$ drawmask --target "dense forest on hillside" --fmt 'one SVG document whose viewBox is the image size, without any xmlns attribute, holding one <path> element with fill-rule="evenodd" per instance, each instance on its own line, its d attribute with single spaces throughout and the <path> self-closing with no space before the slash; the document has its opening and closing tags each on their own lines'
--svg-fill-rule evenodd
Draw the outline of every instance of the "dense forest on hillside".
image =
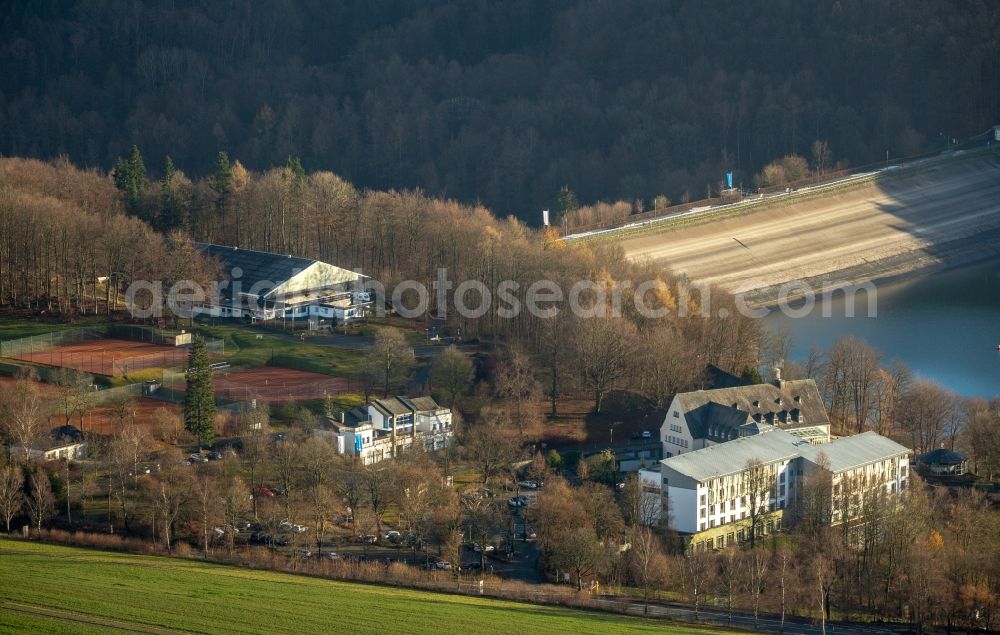
<svg viewBox="0 0 1000 635">
<path fill-rule="evenodd" d="M 75 164 L 106 170 L 138 144 L 157 178 L 166 154 L 194 178 L 209 174 L 219 150 L 253 170 L 266 170 L 298 155 L 307 170 L 329 170 L 362 188 L 416 188 L 538 222 L 538 209 L 557 205 L 559 189 L 568 184 L 580 202 L 623 199 L 651 207 L 655 196 L 700 198 L 731 169 L 745 185 L 766 163 L 793 152 L 807 157 L 814 141 L 826 141 L 834 160 L 858 164 L 943 146 L 946 138 L 975 134 L 1000 120 L 1000 5 L 990 1 L 892 0 L 881 2 L 847 0 L 699 3 L 643 0 L 539 2 L 533 0 L 416 2 L 412 0 L 321 2 L 96 2 L 52 1 L 7 4 L 0 15 L 0 155 L 48 158 L 66 154 Z"/>
<path fill-rule="evenodd" d="M 682 387 L 694 386 L 704 365 L 689 363 L 696 358 L 737 374 L 758 362 L 764 338 L 761 322 L 739 314 L 731 298 L 677 285 L 675 279 L 652 264 L 626 261 L 620 248 L 596 244 L 566 245 L 551 232 L 532 229 L 513 218 L 499 220 L 486 210 L 411 192 L 358 190 L 329 172 L 305 173 L 298 164 L 253 174 L 234 164 L 224 189 L 220 173 L 193 182 L 177 171 L 170 180 L 136 183 L 136 196 L 117 188 L 112 176 L 95 169 L 83 171 L 64 161 L 49 163 L 23 159 L 0 159 L 0 307 L 21 314 L 62 316 L 122 315 L 129 285 L 138 280 L 161 284 L 166 291 L 178 281 L 192 280 L 205 287 L 219 276 L 212 263 L 199 255 L 184 229 L 160 233 L 154 228 L 166 212 L 180 212 L 197 239 L 320 258 L 365 273 L 385 284 L 387 301 L 398 282 L 414 279 L 430 290 L 441 266 L 456 286 L 467 280 L 481 281 L 488 290 L 497 290 L 501 281 L 513 281 L 512 297 L 524 308 L 531 285 L 540 280 L 554 281 L 566 293 L 583 280 L 579 313 L 560 303 L 555 317 L 524 309 L 504 317 L 498 304 L 479 316 L 459 316 L 452 301 L 445 318 L 466 335 L 531 354 L 553 400 L 577 382 L 593 395 L 598 406 L 611 389 L 626 379 L 658 404 Z M 601 309 L 597 297 L 610 298 L 616 287 L 624 298 L 642 297 L 642 303 L 625 302 L 621 318 Z M 679 306 L 691 306 L 692 316 L 681 320 Z M 119 166 L 118 173 L 135 173 L 134 167 Z M 408 308 L 417 305 L 411 294 L 403 301 Z M 593 306 L 594 319 L 584 319 Z"/>
</svg>

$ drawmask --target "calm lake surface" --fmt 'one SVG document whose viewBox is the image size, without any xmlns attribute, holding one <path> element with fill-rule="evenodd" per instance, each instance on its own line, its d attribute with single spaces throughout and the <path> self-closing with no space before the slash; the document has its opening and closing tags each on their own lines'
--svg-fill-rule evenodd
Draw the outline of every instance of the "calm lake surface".
<svg viewBox="0 0 1000 635">
<path fill-rule="evenodd" d="M 1000 395 L 1000 316 L 1000 261 L 991 261 L 964 268 L 934 273 L 910 280 L 882 285 L 877 290 L 877 317 L 868 318 L 863 293 L 859 294 L 854 318 L 845 317 L 843 298 L 836 298 L 831 303 L 833 317 L 823 318 L 818 305 L 807 317 L 793 319 L 776 311 L 763 319 L 773 331 L 787 325 L 792 335 L 792 360 L 804 359 L 813 345 L 825 351 L 840 338 L 851 334 L 864 339 L 884 355 L 884 360 L 898 359 L 908 364 L 916 376 L 934 380 L 963 395 L 990 397 Z"/>
</svg>

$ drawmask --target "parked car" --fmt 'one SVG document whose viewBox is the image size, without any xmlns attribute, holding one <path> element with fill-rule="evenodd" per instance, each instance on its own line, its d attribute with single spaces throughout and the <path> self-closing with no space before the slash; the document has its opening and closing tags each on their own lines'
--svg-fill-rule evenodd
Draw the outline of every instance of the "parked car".
<svg viewBox="0 0 1000 635">
<path fill-rule="evenodd" d="M 482 570 L 482 564 L 479 562 L 471 562 L 462 565 L 461 569 L 464 571 L 475 571 Z"/>
<path fill-rule="evenodd" d="M 513 508 L 519 508 L 527 506 L 527 497 L 522 495 L 522 496 L 513 497 L 508 500 L 508 505 Z"/>
<path fill-rule="evenodd" d="M 340 556 L 335 552 L 322 552 L 321 557 L 329 560 L 334 561 L 340 560 Z"/>
<path fill-rule="evenodd" d="M 394 530 L 391 530 L 384 533 L 383 538 L 393 544 L 400 544 L 403 540 L 402 534 L 398 531 Z"/>
<path fill-rule="evenodd" d="M 223 456 L 221 452 L 215 451 L 209 451 L 206 456 L 207 460 L 211 461 L 218 460 L 222 460 Z"/>
<path fill-rule="evenodd" d="M 449 562 L 445 561 L 441 561 L 434 563 L 434 567 L 438 570 L 451 570 L 452 566 Z"/>
<path fill-rule="evenodd" d="M 641 438 L 645 440 L 646 439 L 651 439 L 652 435 L 651 431 L 647 430 L 646 430 L 642 432 Z"/>
<path fill-rule="evenodd" d="M 189 458 L 193 462 L 197 462 L 199 463 L 206 462 L 209 460 L 200 453 L 192 453 Z"/>
<path fill-rule="evenodd" d="M 261 485 L 256 490 L 256 495 L 264 497 L 274 497 L 276 493 L 269 488 L 265 486 Z"/>
<path fill-rule="evenodd" d="M 525 489 L 534 490 L 539 488 L 538 482 L 534 480 L 526 480 L 518 482 L 518 486 Z"/>
<path fill-rule="evenodd" d="M 298 524 L 294 524 L 286 520 L 279 523 L 279 530 L 287 532 L 302 533 L 308 530 L 308 527 Z"/>
<path fill-rule="evenodd" d="M 303 547 L 296 550 L 296 554 L 300 557 L 307 558 L 312 556 L 312 551 L 307 548 Z"/>
<path fill-rule="evenodd" d="M 482 552 L 489 553 L 495 550 L 495 546 L 491 544 L 486 544 L 484 547 L 476 543 L 469 545 L 474 552 L 478 553 Z"/>
</svg>

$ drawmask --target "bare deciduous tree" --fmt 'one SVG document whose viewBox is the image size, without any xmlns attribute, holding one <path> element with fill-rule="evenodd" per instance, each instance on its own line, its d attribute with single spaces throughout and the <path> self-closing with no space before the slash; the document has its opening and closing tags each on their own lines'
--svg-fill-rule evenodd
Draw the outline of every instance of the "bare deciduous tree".
<svg viewBox="0 0 1000 635">
<path fill-rule="evenodd" d="M 244 518 L 244 516 L 250 508 L 250 494 L 243 479 L 234 475 L 225 478 L 221 490 L 221 498 L 224 521 L 230 530 L 226 532 L 227 545 L 230 555 L 235 550 L 235 533 L 230 529 L 237 527 Z"/>
<path fill-rule="evenodd" d="M 920 454 L 934 449 L 943 438 L 943 432 L 947 423 L 956 415 L 956 402 L 954 395 L 935 382 L 922 379 L 913 382 L 907 391 L 899 413 L 900 422 L 909 437 L 915 452 Z"/>
<path fill-rule="evenodd" d="M 401 385 L 409 375 L 414 363 L 414 351 L 408 344 L 402 332 L 396 329 L 387 327 L 377 330 L 374 346 L 367 357 L 363 371 L 367 379 L 364 385 L 380 389 L 384 397 L 388 397 L 389 393 Z"/>
<path fill-rule="evenodd" d="M 138 483 L 139 464 L 148 445 L 148 437 L 141 428 L 130 424 L 118 430 L 106 448 L 105 459 L 109 469 L 109 500 L 113 496 L 118 504 L 118 512 L 126 533 L 130 531 L 134 505 L 134 492 Z"/>
<path fill-rule="evenodd" d="M 269 413 L 267 407 L 255 407 L 247 407 L 238 414 L 237 421 L 241 445 L 240 452 L 240 457 L 249 480 L 248 484 L 255 495 L 260 484 L 261 471 L 264 467 L 269 456 L 268 447 L 270 440 Z M 254 496 L 252 506 L 254 518 L 258 518 L 258 496 Z"/>
<path fill-rule="evenodd" d="M 483 423 L 469 429 L 464 443 L 464 447 L 467 457 L 477 468 L 481 475 L 483 487 L 488 487 L 491 480 L 504 473 L 507 467 L 517 458 L 519 449 L 510 431 L 489 423 Z"/>
<path fill-rule="evenodd" d="M 511 408 L 511 416 L 514 420 L 519 430 L 523 432 L 527 424 L 532 423 L 536 416 L 536 403 L 539 393 L 538 384 L 535 378 L 534 369 L 529 358 L 519 351 L 512 351 L 508 359 L 500 363 L 497 369 L 494 382 L 496 394 L 501 400 Z"/>
<path fill-rule="evenodd" d="M 183 507 L 190 498 L 193 487 L 190 471 L 182 462 L 181 453 L 175 448 L 171 448 L 161 456 L 161 468 L 152 484 L 153 498 L 158 515 L 162 523 L 162 536 L 166 550 L 171 551 L 174 525 Z"/>
<path fill-rule="evenodd" d="M 757 537 L 769 513 L 770 492 L 775 485 L 774 473 L 770 467 L 765 465 L 757 458 L 748 459 L 742 475 L 742 489 L 747 501 L 747 524 L 751 549 L 756 546 Z"/>
<path fill-rule="evenodd" d="M 304 442 L 299 453 L 300 467 L 300 489 L 308 504 L 311 515 L 316 526 L 317 549 L 321 548 L 321 542 L 329 517 L 332 501 L 331 487 L 333 482 L 336 453 L 332 445 L 323 439 L 316 437 L 311 437 Z"/>
<path fill-rule="evenodd" d="M 0 408 L 5 414 L 3 420 L 5 433 L 10 443 L 19 446 L 22 462 L 28 462 L 31 457 L 31 450 L 39 441 L 47 424 L 47 406 L 33 383 L 25 379 L 21 379 L 12 384 L 0 385 Z"/>
<path fill-rule="evenodd" d="M 645 392 L 649 395 L 656 407 L 666 409 L 676 393 L 692 388 L 698 379 L 701 370 L 697 364 L 690 363 L 695 354 L 689 342 L 670 325 L 657 325 L 642 335 L 641 360 L 642 371 L 640 378 Z"/>
<path fill-rule="evenodd" d="M 5 522 L 6 532 L 9 533 L 11 521 L 20 512 L 24 505 L 24 480 L 22 467 L 16 464 L 12 464 L 0 468 L 0 514 Z"/>
<path fill-rule="evenodd" d="M 447 407 L 454 407 L 457 399 L 468 392 L 472 385 L 474 377 L 474 371 L 473 366 L 467 355 L 453 345 L 443 350 L 433 362 L 429 377 L 431 386 L 436 392 L 445 396 Z"/>
<path fill-rule="evenodd" d="M 702 599 L 711 586 L 715 576 L 713 554 L 700 550 L 693 550 L 679 557 L 679 566 L 687 594 L 693 603 L 695 618 L 698 619 Z"/>
<path fill-rule="evenodd" d="M 629 568 L 633 580 L 640 585 L 643 591 L 644 614 L 648 614 L 648 604 L 651 591 L 665 580 L 668 574 L 668 566 L 659 537 L 649 527 L 639 526 L 632 529 L 631 546 L 627 553 Z"/>
<path fill-rule="evenodd" d="M 207 464 L 200 467 L 191 489 L 192 498 L 200 525 L 203 555 L 207 558 L 210 552 L 210 542 L 217 520 L 221 518 L 219 502 L 221 495 L 218 484 L 219 476 L 213 465 Z M 227 533 L 235 531 L 236 527 L 226 527 Z"/>
<path fill-rule="evenodd" d="M 753 609 L 755 630 L 758 625 L 760 598 L 764 591 L 767 582 L 771 558 L 771 552 L 762 548 L 751 548 L 747 553 L 745 558 L 746 572 L 746 588 L 751 598 Z"/>
<path fill-rule="evenodd" d="M 580 320 L 575 335 L 575 356 L 583 383 L 592 390 L 595 401 L 595 413 L 601 413 L 604 398 L 617 382 L 627 376 L 632 370 L 636 352 L 635 340 L 636 334 L 635 326 L 629 321 L 622 318 L 606 317 L 595 317 Z"/>
<path fill-rule="evenodd" d="M 732 624 L 733 610 L 737 592 L 744 575 L 745 565 L 743 555 L 738 546 L 730 546 L 723 551 L 720 560 L 720 568 L 725 587 L 727 607 L 728 622 Z"/>
<path fill-rule="evenodd" d="M 25 500 L 25 505 L 32 523 L 40 531 L 43 523 L 53 516 L 56 506 L 56 500 L 47 471 L 42 467 L 37 467 L 30 473 L 30 488 L 29 493 Z"/>
</svg>

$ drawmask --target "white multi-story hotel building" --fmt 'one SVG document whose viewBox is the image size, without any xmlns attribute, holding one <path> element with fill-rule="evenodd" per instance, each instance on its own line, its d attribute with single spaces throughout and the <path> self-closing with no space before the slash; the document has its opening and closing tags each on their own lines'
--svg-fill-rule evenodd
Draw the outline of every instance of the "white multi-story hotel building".
<svg viewBox="0 0 1000 635">
<path fill-rule="evenodd" d="M 887 495 L 894 495 L 907 488 L 909 448 L 873 432 L 847 437 L 822 445 L 816 445 L 782 430 L 762 426 L 759 433 L 661 460 L 659 464 L 639 472 L 645 496 L 659 498 L 660 521 L 690 538 L 694 546 L 718 547 L 746 540 L 752 505 L 756 499 L 762 520 L 758 533 L 769 533 L 779 526 L 785 510 L 793 505 L 803 482 L 818 470 L 826 471 L 831 509 L 826 517 L 834 524 L 843 521 L 848 505 L 847 490 L 883 488 Z M 754 487 L 762 489 L 755 494 Z"/>
</svg>

